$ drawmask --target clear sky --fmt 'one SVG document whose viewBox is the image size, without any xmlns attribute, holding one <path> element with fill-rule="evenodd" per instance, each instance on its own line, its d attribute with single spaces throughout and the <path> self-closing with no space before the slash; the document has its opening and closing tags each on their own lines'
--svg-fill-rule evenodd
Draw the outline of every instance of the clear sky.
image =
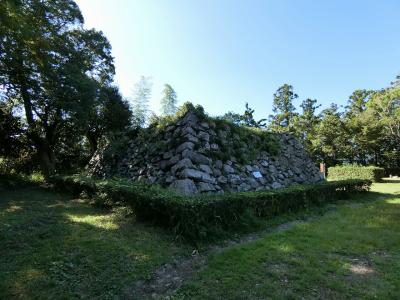
<svg viewBox="0 0 400 300">
<path fill-rule="evenodd" d="M 271 113 L 273 94 L 279 86 L 285 83 L 291 84 L 299 95 L 298 103 L 306 97 L 316 98 L 324 107 L 333 102 L 344 106 L 353 90 L 362 88 L 379 89 L 388 85 L 400 71 L 400 0 L 344 0 L 328 1 L 306 0 L 155 0 L 77 0 L 85 19 L 87 27 L 93 27 L 104 32 L 112 44 L 116 67 L 116 82 L 125 96 L 129 96 L 135 82 L 143 75 L 152 77 L 153 85 L 152 109 L 156 112 L 164 83 L 170 83 L 177 92 L 180 103 L 187 101 L 202 105 L 212 115 L 220 115 L 228 111 L 242 112 L 246 101 L 255 109 L 257 118 L 266 117 Z"/>
</svg>

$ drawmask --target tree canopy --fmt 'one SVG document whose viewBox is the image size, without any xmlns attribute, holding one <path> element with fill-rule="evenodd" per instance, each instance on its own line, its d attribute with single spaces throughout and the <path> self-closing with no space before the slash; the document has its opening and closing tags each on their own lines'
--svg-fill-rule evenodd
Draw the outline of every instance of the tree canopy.
<svg viewBox="0 0 400 300">
<path fill-rule="evenodd" d="M 60 146 L 62 136 L 71 127 L 74 134 L 87 131 L 88 122 L 102 87 L 110 84 L 114 74 L 114 68 L 110 44 L 102 33 L 93 29 L 88 30 L 83 28 L 83 18 L 77 5 L 71 0 L 46 1 L 36 0 L 5 0 L 0 2 L 0 86 L 5 95 L 1 101 L 16 101 L 22 106 L 27 126 L 26 135 L 34 145 L 44 173 L 48 174 L 54 172 L 56 167 L 56 157 L 55 148 Z"/>
</svg>

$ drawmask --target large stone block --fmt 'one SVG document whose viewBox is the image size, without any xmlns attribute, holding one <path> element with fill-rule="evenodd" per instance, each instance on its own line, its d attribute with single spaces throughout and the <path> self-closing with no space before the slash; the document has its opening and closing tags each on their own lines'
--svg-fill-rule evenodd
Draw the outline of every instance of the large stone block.
<svg viewBox="0 0 400 300">
<path fill-rule="evenodd" d="M 216 188 L 212 184 L 204 182 L 200 182 L 199 184 L 198 182 L 198 191 L 201 192 L 209 192 L 216 191 Z"/>
<path fill-rule="evenodd" d="M 230 165 L 226 164 L 223 166 L 223 169 L 226 174 L 234 173 L 235 171 Z"/>
<path fill-rule="evenodd" d="M 186 127 L 184 127 L 181 132 L 182 132 L 182 135 L 189 135 L 196 136 L 196 132 L 192 127 L 188 126 Z"/>
<path fill-rule="evenodd" d="M 188 158 L 184 158 L 181 160 L 171 168 L 171 171 L 174 175 L 177 171 L 187 168 L 192 168 L 194 167 L 192 161 Z"/>
<path fill-rule="evenodd" d="M 192 142 L 185 142 L 183 143 L 177 147 L 176 152 L 179 153 L 183 152 L 185 150 L 193 150 L 194 148 L 194 143 Z"/>
<path fill-rule="evenodd" d="M 188 149 L 182 152 L 182 157 L 185 158 L 190 158 L 193 163 L 198 164 L 210 165 L 212 160 L 208 157 L 203 154 L 202 154 Z"/>
<path fill-rule="evenodd" d="M 180 176 L 182 178 L 188 178 L 193 179 L 197 181 L 201 181 L 205 182 L 214 183 L 216 182 L 215 178 L 211 177 L 210 174 L 194 169 L 183 169 L 185 170 L 181 171 Z"/>
<path fill-rule="evenodd" d="M 189 195 L 198 193 L 198 190 L 196 186 L 192 180 L 188 179 L 180 179 L 182 180 L 177 180 L 172 183 L 169 187 L 182 193 L 185 194 Z"/>
<path fill-rule="evenodd" d="M 198 166 L 200 170 L 209 174 L 212 174 L 213 172 L 209 165 L 202 165 L 202 164 Z"/>
</svg>

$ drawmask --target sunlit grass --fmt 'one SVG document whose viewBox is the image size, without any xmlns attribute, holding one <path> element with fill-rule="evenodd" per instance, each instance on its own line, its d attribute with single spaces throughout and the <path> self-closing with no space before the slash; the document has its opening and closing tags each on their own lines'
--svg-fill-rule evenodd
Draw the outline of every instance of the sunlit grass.
<svg viewBox="0 0 400 300">
<path fill-rule="evenodd" d="M 119 225 L 115 222 L 115 217 L 112 215 L 90 216 L 82 216 L 70 214 L 65 214 L 68 219 L 73 222 L 86 224 L 94 227 L 109 230 L 115 230 L 119 229 Z"/>
<path fill-rule="evenodd" d="M 39 299 L 112 298 L 120 296 L 126 287 L 130 287 L 136 280 L 147 278 L 155 268 L 169 261 L 176 255 L 185 255 L 192 250 L 174 240 L 174 237 L 159 229 L 137 223 L 131 215 L 123 213 L 123 209 L 109 210 L 94 208 L 81 199 L 77 199 L 36 188 L 20 188 L 13 191 L 4 189 L 0 191 L 0 299 Z"/>
<path fill-rule="evenodd" d="M 200 272 L 198 276 L 181 289 L 177 297 L 192 299 L 218 299 L 311 298 L 330 299 L 353 298 L 372 298 L 395 299 L 400 286 L 400 223 L 400 183 L 375 183 L 370 194 L 329 205 L 267 220 L 265 226 L 269 227 L 296 218 L 306 219 L 309 215 L 315 219 L 296 225 L 284 232 L 277 232 L 247 245 L 238 246 L 210 258 L 209 265 Z M 39 299 L 56 298 L 117 298 L 138 279 L 146 279 L 158 266 L 171 261 L 175 255 L 186 255 L 193 250 L 179 243 L 166 232 L 136 222 L 134 218 L 123 209 L 105 210 L 92 207 L 82 199 L 76 199 L 36 188 L 24 188 L 14 191 L 0 190 L 0 299 L 33 298 Z"/>
<path fill-rule="evenodd" d="M 315 220 L 300 224 L 284 232 L 277 232 L 250 244 L 235 247 L 213 256 L 205 268 L 179 291 L 175 298 L 194 299 L 374 299 L 400 299 L 400 197 L 397 196 L 400 191 L 400 183 L 374 183 L 373 192 L 364 199 L 356 197 L 351 201 L 330 205 L 335 209 Z"/>
</svg>

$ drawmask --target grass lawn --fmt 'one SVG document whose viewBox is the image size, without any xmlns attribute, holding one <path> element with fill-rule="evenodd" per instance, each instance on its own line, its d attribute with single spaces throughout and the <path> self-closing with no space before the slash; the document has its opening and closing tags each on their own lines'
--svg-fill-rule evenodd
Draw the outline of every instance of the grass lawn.
<svg viewBox="0 0 400 300">
<path fill-rule="evenodd" d="M 173 240 L 173 237 L 160 230 L 137 223 L 124 212 L 106 210 L 95 208 L 84 201 L 37 188 L 23 188 L 13 191 L 0 189 L 0 299 L 28 298 L 41 299 L 102 298 L 111 298 L 122 293 L 124 288 L 133 284 L 136 280 L 146 278 L 157 267 L 171 260 L 174 256 L 190 253 L 187 247 Z"/>
<path fill-rule="evenodd" d="M 373 185 L 374 193 L 334 206 L 334 210 L 313 221 L 303 223 L 283 232 L 277 232 L 250 244 L 234 247 L 211 257 L 206 267 L 193 279 L 178 291 L 176 298 L 201 299 L 400 299 L 400 182 L 392 181 L 388 183 Z"/>
<path fill-rule="evenodd" d="M 289 216 L 283 216 L 266 221 L 266 226 L 278 225 L 289 220 L 315 216 L 314 220 L 304 222 L 286 231 L 273 233 L 255 242 L 232 248 L 211 256 L 206 266 L 176 293 L 175 298 L 196 299 L 292 299 L 311 298 L 330 299 L 357 298 L 400 299 L 400 183 L 393 182 L 374 185 L 374 192 L 343 202 Z M 131 295 L 129 291 L 136 281 L 148 278 L 160 266 L 171 261 L 175 257 L 189 255 L 193 249 L 177 241 L 165 231 L 139 223 L 124 209 L 107 210 L 93 207 L 86 201 L 35 187 L 20 188 L 14 191 L 0 187 L 0 299 L 27 298 L 32 299 L 66 299 L 87 298 L 116 299 Z"/>
</svg>

